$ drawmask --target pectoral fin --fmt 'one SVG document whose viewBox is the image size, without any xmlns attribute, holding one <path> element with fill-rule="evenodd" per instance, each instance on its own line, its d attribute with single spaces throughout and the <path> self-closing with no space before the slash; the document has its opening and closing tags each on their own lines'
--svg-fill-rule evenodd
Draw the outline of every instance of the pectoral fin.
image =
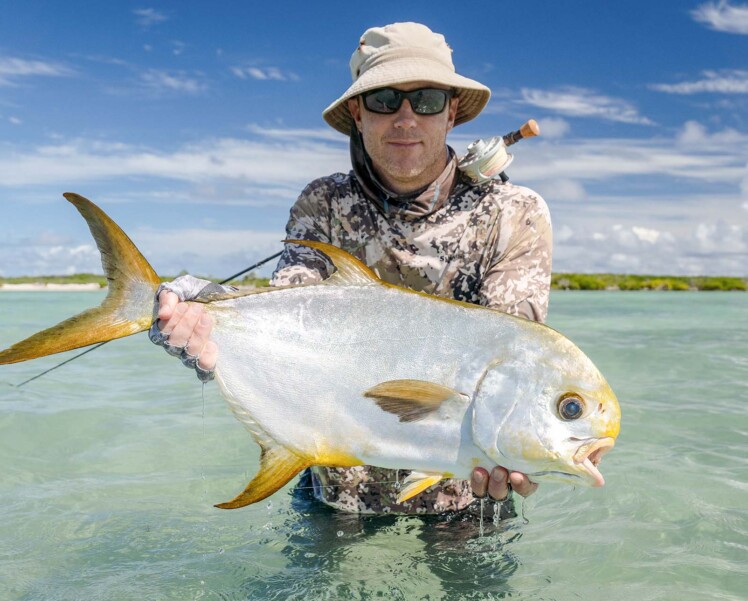
<svg viewBox="0 0 748 601">
<path fill-rule="evenodd" d="M 223 509 L 236 509 L 260 501 L 271 495 L 281 488 L 302 470 L 310 466 L 311 462 L 307 459 L 296 454 L 281 446 L 263 446 L 260 461 L 260 468 L 258 472 L 242 493 L 229 502 L 221 503 L 214 506 Z"/>
<path fill-rule="evenodd" d="M 397 503 L 402 503 L 419 494 L 428 488 L 436 484 L 447 476 L 441 473 L 430 473 L 414 471 L 404 480 L 405 485 L 402 489 L 397 499 Z"/>
<path fill-rule="evenodd" d="M 455 390 L 448 387 L 426 381 L 403 379 L 383 382 L 366 391 L 363 396 L 373 399 L 379 407 L 385 411 L 399 416 L 400 422 L 410 422 L 419 420 L 438 410 L 444 402 L 452 400 L 459 401 L 466 398 Z"/>
</svg>

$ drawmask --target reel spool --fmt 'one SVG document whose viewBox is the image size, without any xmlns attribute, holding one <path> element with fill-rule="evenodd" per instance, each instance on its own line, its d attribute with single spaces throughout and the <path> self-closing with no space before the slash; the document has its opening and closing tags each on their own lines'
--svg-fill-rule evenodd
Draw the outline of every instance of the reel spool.
<svg viewBox="0 0 748 601">
<path fill-rule="evenodd" d="M 535 121 L 531 119 L 518 130 L 502 136 L 496 136 L 487 140 L 478 139 L 468 146 L 466 155 L 461 158 L 458 163 L 458 168 L 464 173 L 477 185 L 496 179 L 507 180 L 503 172 L 513 161 L 513 155 L 507 152 L 507 147 L 524 138 L 537 136 L 540 132 L 539 127 Z"/>
</svg>

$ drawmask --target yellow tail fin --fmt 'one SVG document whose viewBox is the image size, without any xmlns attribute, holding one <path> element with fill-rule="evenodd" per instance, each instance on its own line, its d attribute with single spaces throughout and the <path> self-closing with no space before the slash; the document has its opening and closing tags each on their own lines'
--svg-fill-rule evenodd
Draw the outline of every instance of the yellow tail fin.
<svg viewBox="0 0 748 601">
<path fill-rule="evenodd" d="M 65 193 L 65 198 L 74 205 L 85 219 L 101 253 L 103 267 L 109 283 L 108 295 L 99 307 L 88 310 L 19 342 L 0 353 L 0 364 L 16 363 L 131 335 L 148 329 L 153 320 L 154 296 L 160 280 L 150 265 L 119 226 L 92 202 L 77 194 Z"/>
</svg>

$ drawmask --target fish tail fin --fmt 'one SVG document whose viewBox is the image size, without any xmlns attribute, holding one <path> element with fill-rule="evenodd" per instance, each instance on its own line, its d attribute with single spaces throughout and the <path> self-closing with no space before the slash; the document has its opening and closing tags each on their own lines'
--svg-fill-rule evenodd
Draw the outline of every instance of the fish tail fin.
<svg viewBox="0 0 748 601">
<path fill-rule="evenodd" d="M 77 194 L 65 193 L 65 198 L 75 206 L 87 222 L 101 254 L 102 263 L 109 285 L 108 294 L 100 306 L 86 311 L 38 333 L 0 352 L 0 364 L 16 363 L 131 335 L 148 329 L 154 318 L 154 295 L 160 281 L 154 270 L 119 226 L 92 202 Z"/>
<path fill-rule="evenodd" d="M 215 507 L 223 509 L 237 509 L 261 501 L 276 492 L 301 471 L 311 465 L 310 461 L 298 455 L 279 445 L 262 445 L 259 471 L 242 492 L 230 501 L 215 505 Z"/>
</svg>

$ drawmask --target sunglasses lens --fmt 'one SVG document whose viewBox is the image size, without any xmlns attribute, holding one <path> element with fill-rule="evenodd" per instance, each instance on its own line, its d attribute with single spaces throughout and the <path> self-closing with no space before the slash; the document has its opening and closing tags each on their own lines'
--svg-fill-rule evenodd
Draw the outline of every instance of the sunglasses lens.
<svg viewBox="0 0 748 601">
<path fill-rule="evenodd" d="M 440 113 L 444 108 L 446 103 L 447 95 L 445 91 L 437 89 L 421 89 L 413 92 L 409 99 L 414 112 L 418 114 L 423 114 L 427 115 Z"/>
<path fill-rule="evenodd" d="M 397 112 L 400 108 L 404 98 L 408 99 L 414 112 L 418 114 L 427 115 L 437 114 L 444 110 L 449 94 L 445 90 L 428 88 L 405 92 L 391 88 L 382 88 L 363 94 L 364 103 L 367 109 L 375 113 L 390 114 Z"/>
<path fill-rule="evenodd" d="M 373 112 L 387 114 L 396 112 L 400 107 L 403 97 L 402 93 L 397 90 L 390 88 L 383 88 L 367 94 L 364 97 L 366 108 Z"/>
</svg>

